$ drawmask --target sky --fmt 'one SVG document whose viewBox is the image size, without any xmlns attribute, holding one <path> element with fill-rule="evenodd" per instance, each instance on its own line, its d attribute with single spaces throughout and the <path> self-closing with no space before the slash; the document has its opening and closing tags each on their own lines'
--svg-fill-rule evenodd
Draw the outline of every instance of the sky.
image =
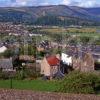
<svg viewBox="0 0 100 100">
<path fill-rule="evenodd" d="M 0 7 L 6 7 L 10 6 L 8 7 L 22 6 L 38 6 L 43 5 L 41 6 L 46 5 L 61 5 L 59 4 L 72 6 L 89 7 L 100 7 L 100 0 L 0 0 Z"/>
</svg>

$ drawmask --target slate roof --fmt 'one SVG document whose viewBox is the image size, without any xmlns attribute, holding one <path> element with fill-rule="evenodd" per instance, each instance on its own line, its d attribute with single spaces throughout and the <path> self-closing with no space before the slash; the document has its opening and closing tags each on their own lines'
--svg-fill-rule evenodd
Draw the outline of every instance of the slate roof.
<svg viewBox="0 0 100 100">
<path fill-rule="evenodd" d="M 12 59 L 0 59 L 0 68 L 5 69 L 12 69 L 13 68 Z"/>
</svg>

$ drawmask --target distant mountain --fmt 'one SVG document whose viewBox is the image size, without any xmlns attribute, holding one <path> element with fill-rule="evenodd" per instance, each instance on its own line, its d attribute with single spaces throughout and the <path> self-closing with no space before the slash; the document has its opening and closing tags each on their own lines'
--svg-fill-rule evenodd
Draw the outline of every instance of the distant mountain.
<svg viewBox="0 0 100 100">
<path fill-rule="evenodd" d="M 100 17 L 100 7 L 98 8 L 88 8 L 84 9 L 87 10 L 87 11 L 95 16 Z"/>
<path fill-rule="evenodd" d="M 100 8 L 84 8 L 73 6 L 57 5 L 52 5 L 50 6 L 46 6 L 30 7 L 3 7 L 5 8 L 1 7 L 0 10 L 0 22 L 12 22 L 16 24 L 22 23 L 27 24 L 45 25 L 73 25 L 71 24 L 76 25 L 100 25 Z"/>
</svg>

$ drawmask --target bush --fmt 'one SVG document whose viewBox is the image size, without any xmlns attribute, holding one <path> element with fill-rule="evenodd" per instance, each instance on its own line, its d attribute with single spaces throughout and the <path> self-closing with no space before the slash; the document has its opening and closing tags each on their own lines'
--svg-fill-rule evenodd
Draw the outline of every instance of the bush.
<svg viewBox="0 0 100 100">
<path fill-rule="evenodd" d="M 32 68 L 26 68 L 24 72 L 26 77 L 26 78 L 35 79 L 38 77 L 39 77 L 39 71 L 38 73 L 34 67 Z"/>
<path fill-rule="evenodd" d="M 4 72 L 0 71 L 0 79 L 5 79 L 3 80 L 9 79 L 14 76 L 14 72 L 11 76 L 11 72 L 5 72 L 7 71 Z"/>
<path fill-rule="evenodd" d="M 67 75 L 63 80 L 61 80 L 58 86 L 59 86 L 58 92 L 73 93 L 80 93 L 89 94 L 96 93 L 96 86 L 99 85 L 100 86 L 99 82 L 100 82 L 99 76 L 95 75 L 97 74 L 87 73 L 77 72 L 79 71 L 75 72 L 72 72 Z"/>
<path fill-rule="evenodd" d="M 15 75 L 14 78 L 15 79 L 19 80 L 23 80 L 25 78 L 25 74 L 24 74 L 23 70 L 18 70 Z"/>
<path fill-rule="evenodd" d="M 34 67 L 32 68 L 25 68 L 22 70 L 17 71 L 17 72 L 14 78 L 20 80 L 22 80 L 26 78 L 35 79 L 40 76 L 39 72 L 36 71 Z"/>
</svg>

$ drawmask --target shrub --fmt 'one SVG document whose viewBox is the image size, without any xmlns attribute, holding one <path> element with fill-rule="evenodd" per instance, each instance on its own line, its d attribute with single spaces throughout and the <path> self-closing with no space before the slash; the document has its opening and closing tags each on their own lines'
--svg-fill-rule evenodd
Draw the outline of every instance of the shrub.
<svg viewBox="0 0 100 100">
<path fill-rule="evenodd" d="M 23 80 L 25 78 L 25 74 L 24 74 L 23 70 L 18 70 L 15 75 L 14 78 L 14 79 Z"/>
<path fill-rule="evenodd" d="M 26 68 L 24 71 L 26 78 L 36 79 L 36 78 L 40 76 L 39 71 L 38 73 L 34 67 L 32 68 Z"/>
<path fill-rule="evenodd" d="M 59 90 L 59 92 L 63 92 L 67 93 L 65 92 L 70 93 L 78 93 L 91 94 L 96 92 L 95 88 L 96 88 L 97 85 L 100 85 L 99 83 L 100 81 L 99 76 L 95 75 L 97 74 L 87 73 L 80 72 L 76 71 L 78 72 L 72 72 L 67 75 L 66 76 L 63 80 L 60 81 L 58 86 L 59 86 L 58 92 Z"/>
<path fill-rule="evenodd" d="M 9 72 L 4 71 L 6 72 L 4 72 L 0 71 L 0 79 L 5 79 L 3 80 L 10 79 L 10 77 L 14 75 L 12 74 L 11 76 L 11 73 Z"/>
<path fill-rule="evenodd" d="M 22 80 L 26 78 L 34 79 L 40 76 L 39 72 L 36 71 L 34 67 L 32 68 L 24 68 L 22 71 L 22 69 L 18 71 L 17 72 L 14 78 L 20 80 Z"/>
</svg>

